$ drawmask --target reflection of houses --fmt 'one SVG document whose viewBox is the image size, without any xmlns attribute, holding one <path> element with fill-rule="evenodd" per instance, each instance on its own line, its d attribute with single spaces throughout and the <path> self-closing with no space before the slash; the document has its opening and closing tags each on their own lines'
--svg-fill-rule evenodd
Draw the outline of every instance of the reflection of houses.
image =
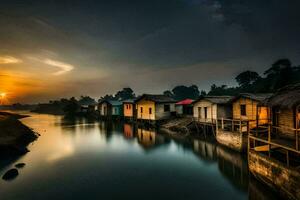
<svg viewBox="0 0 300 200">
<path fill-rule="evenodd" d="M 175 112 L 175 101 L 171 98 L 167 96 L 163 95 L 156 95 L 144 94 L 136 100 L 137 115 L 137 119 L 140 120 L 150 120 L 152 121 L 157 120 L 161 120 L 170 118 L 173 112 Z"/>
<path fill-rule="evenodd" d="M 212 142 L 210 142 L 203 140 L 196 139 L 194 140 L 193 141 L 193 147 L 194 153 L 198 156 L 203 160 L 212 162 L 217 160 L 217 147 L 216 143 Z"/>
<path fill-rule="evenodd" d="M 203 123 L 210 123 L 215 124 L 217 119 L 219 118 L 223 118 L 228 119 L 226 118 L 231 118 L 232 114 L 232 108 L 230 103 L 229 105 L 229 101 L 233 98 L 229 96 L 205 96 L 207 97 L 202 97 L 193 103 L 194 107 L 193 106 L 194 112 L 194 117 L 198 122 Z"/>
<path fill-rule="evenodd" d="M 300 199 L 300 173 L 299 169 L 300 163 L 299 137 L 300 131 L 300 84 L 292 86 L 288 86 L 280 90 L 266 101 L 262 106 L 268 106 L 271 112 L 268 124 L 262 125 L 250 132 L 249 141 L 249 168 L 252 174 L 257 178 L 272 187 L 276 189 L 289 198 L 294 199 Z M 260 119 L 256 119 L 258 124 Z"/>
<path fill-rule="evenodd" d="M 103 100 L 99 103 L 98 107 L 100 115 L 100 116 L 105 117 L 115 117 L 122 116 L 123 114 L 122 105 L 123 105 L 121 101 L 111 100 Z"/>
<path fill-rule="evenodd" d="M 163 136 L 159 134 L 157 134 L 155 130 L 150 130 L 139 128 L 137 129 L 137 133 L 138 143 L 144 148 L 142 149 L 148 150 L 153 149 L 153 148 L 158 146 L 167 142 Z"/>
<path fill-rule="evenodd" d="M 138 129 L 138 142 L 146 149 L 151 147 L 155 145 L 155 139 L 156 135 L 155 131 L 151 130 L 147 130 L 139 128 Z"/>
<path fill-rule="evenodd" d="M 193 104 L 192 104 L 194 100 L 190 99 L 186 99 L 181 101 L 180 101 L 175 104 L 176 114 L 180 116 L 192 116 L 193 114 Z"/>
<path fill-rule="evenodd" d="M 136 107 L 134 101 L 134 99 L 130 99 L 123 101 L 123 114 L 126 119 L 135 119 L 136 117 L 137 112 Z"/>
<path fill-rule="evenodd" d="M 267 107 L 262 107 L 259 109 L 257 109 L 259 104 L 266 100 L 271 94 L 241 94 L 233 99 L 231 102 L 232 104 L 232 114 L 233 114 L 231 119 L 227 119 L 219 118 L 217 122 L 217 131 L 216 138 L 219 143 L 241 152 L 246 151 L 248 140 L 248 133 L 249 129 L 255 128 L 257 124 L 256 120 L 259 116 L 261 120 L 258 121 L 259 124 L 263 124 L 267 122 L 267 116 L 269 115 L 269 111 Z"/>
<path fill-rule="evenodd" d="M 243 155 L 239 153 L 225 147 L 219 145 L 217 148 L 218 160 L 218 166 L 220 171 L 230 182 L 232 184 L 236 187 L 242 190 L 247 190 L 248 182 L 248 167 L 246 159 L 246 157 L 243 157 Z"/>
<path fill-rule="evenodd" d="M 125 122 L 124 126 L 123 131 L 125 137 L 129 139 L 134 137 L 134 126 L 130 124 L 126 124 Z"/>
</svg>

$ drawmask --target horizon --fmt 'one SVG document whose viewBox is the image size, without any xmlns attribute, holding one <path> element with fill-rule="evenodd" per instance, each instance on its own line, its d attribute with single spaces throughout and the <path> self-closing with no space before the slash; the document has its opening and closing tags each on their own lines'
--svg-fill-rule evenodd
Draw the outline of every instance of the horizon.
<svg viewBox="0 0 300 200">
<path fill-rule="evenodd" d="M 263 2 L 256 0 L 250 2 L 215 0 L 217 1 L 199 0 L 131 1 L 126 3 L 118 0 L 110 1 L 60 1 L 42 2 L 34 0 L 29 0 L 21 3 L 13 0 L 4 2 L 0 11 L 0 24 L 3 28 L 0 32 L 0 94 L 5 94 L 7 103 L 11 104 L 16 103 L 28 104 L 35 103 L 45 103 L 51 100 L 87 95 L 97 99 L 107 94 L 113 94 L 125 87 L 131 87 L 136 94 L 151 93 L 162 93 L 166 90 L 170 90 L 178 85 L 197 85 L 200 91 L 204 90 L 208 92 L 212 84 L 234 86 L 238 85 L 234 79 L 240 73 L 247 70 L 255 71 L 261 75 L 278 59 L 287 58 L 295 65 L 300 65 L 300 53 L 299 40 L 300 27 L 299 22 L 300 14 L 297 10 L 300 6 L 300 2 L 278 2 L 274 0 Z"/>
</svg>

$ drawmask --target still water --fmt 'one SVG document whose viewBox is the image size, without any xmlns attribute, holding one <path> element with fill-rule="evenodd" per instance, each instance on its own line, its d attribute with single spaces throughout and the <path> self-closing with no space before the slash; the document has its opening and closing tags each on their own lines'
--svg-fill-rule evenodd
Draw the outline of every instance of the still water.
<svg viewBox="0 0 300 200">
<path fill-rule="evenodd" d="M 0 166 L 0 176 L 17 163 L 22 162 L 26 163 L 25 167 L 19 170 L 19 176 L 8 182 L 0 179 L 0 200 L 67 199 L 209 199 L 276 199 L 273 194 L 253 179 L 248 177 L 247 164 L 246 159 L 239 154 L 217 145 L 211 140 L 206 141 L 198 139 L 178 140 L 171 139 L 163 134 L 122 123 L 109 123 L 90 121 L 84 119 L 66 120 L 59 116 L 39 114 L 31 114 L 29 118 L 21 119 L 26 124 L 42 135 L 37 140 L 29 146 L 30 152 L 25 155 Z"/>
</svg>

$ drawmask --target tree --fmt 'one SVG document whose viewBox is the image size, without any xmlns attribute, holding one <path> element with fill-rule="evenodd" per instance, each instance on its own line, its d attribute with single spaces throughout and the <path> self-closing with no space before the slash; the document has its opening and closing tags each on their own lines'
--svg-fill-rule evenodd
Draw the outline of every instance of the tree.
<svg viewBox="0 0 300 200">
<path fill-rule="evenodd" d="M 96 101 L 92 98 L 88 96 L 81 96 L 79 101 L 77 102 L 81 105 L 91 105 L 96 103 Z"/>
<path fill-rule="evenodd" d="M 78 111 L 80 108 L 80 106 L 77 100 L 73 97 L 72 97 L 64 107 L 63 110 L 66 116 L 75 116 Z"/>
<path fill-rule="evenodd" d="M 246 71 L 241 73 L 235 78 L 239 85 L 239 86 L 244 88 L 248 87 L 252 84 L 256 82 L 260 77 L 258 73 L 253 71 Z"/>
<path fill-rule="evenodd" d="M 275 62 L 272 65 L 269 69 L 264 72 L 264 73 L 266 76 L 266 83 L 270 91 L 273 91 L 285 86 L 294 82 L 293 79 L 293 74 L 294 69 L 293 69 L 291 61 L 288 59 L 280 59 Z"/>
<path fill-rule="evenodd" d="M 120 100 L 132 99 L 136 97 L 135 96 L 134 92 L 131 88 L 127 87 L 129 88 L 124 88 L 120 91 L 118 91 L 115 95 L 115 99 Z"/>
<path fill-rule="evenodd" d="M 179 86 L 177 86 L 172 90 L 173 96 L 176 100 L 182 100 L 188 98 L 193 99 L 197 99 L 199 96 L 199 90 L 197 86 L 195 85 L 189 86 L 189 87 L 181 85 Z"/>
<path fill-rule="evenodd" d="M 173 93 L 169 90 L 167 90 L 163 92 L 164 95 L 170 97 L 174 98 L 173 97 Z"/>
</svg>

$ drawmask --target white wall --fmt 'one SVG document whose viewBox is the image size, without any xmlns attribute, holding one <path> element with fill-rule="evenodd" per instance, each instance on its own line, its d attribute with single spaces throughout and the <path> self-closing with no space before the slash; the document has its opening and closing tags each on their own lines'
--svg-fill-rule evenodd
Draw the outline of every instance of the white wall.
<svg viewBox="0 0 300 200">
<path fill-rule="evenodd" d="M 211 121 L 217 119 L 217 104 L 213 104 L 209 101 L 206 100 L 202 100 L 195 103 L 193 109 L 194 113 L 194 117 L 200 121 L 207 122 L 213 122 Z M 205 114 L 204 108 L 207 107 L 207 119 L 205 119 Z M 201 113 L 197 112 L 199 111 L 199 108 L 201 108 Z"/>
</svg>

